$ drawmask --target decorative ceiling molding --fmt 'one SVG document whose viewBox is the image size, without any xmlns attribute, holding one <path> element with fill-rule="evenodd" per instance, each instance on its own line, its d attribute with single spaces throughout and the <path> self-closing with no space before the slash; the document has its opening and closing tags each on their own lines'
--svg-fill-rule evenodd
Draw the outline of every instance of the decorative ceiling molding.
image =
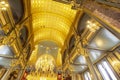
<svg viewBox="0 0 120 80">
<path fill-rule="evenodd" d="M 71 26 L 74 21 L 77 11 L 78 10 L 75 10 L 71 9 L 71 5 L 61 3 L 51 0 L 32 0 L 31 3 L 31 7 L 32 19 L 32 23 L 34 35 L 34 40 L 35 44 L 36 44 L 43 40 L 50 40 L 56 42 L 56 44 L 57 44 L 61 47 L 63 47 L 65 41 L 67 37 L 70 30 Z"/>
</svg>

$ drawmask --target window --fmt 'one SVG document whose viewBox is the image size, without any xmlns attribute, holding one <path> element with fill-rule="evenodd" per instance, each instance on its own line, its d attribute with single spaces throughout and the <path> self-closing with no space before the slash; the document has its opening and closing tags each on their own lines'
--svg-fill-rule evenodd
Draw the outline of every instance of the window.
<svg viewBox="0 0 120 80">
<path fill-rule="evenodd" d="M 77 31 L 78 35 L 81 35 L 84 31 L 86 27 L 86 22 L 92 18 L 88 16 L 90 15 L 84 14 L 83 15 L 79 20 L 77 28 Z"/>
<path fill-rule="evenodd" d="M 118 45 L 116 44 L 119 44 L 120 43 L 120 39 L 118 38 L 108 30 L 104 28 L 103 29 L 102 28 L 94 38 L 90 44 L 89 45 L 90 48 L 102 50 L 109 50 L 114 47 Z"/>
<path fill-rule="evenodd" d="M 28 38 L 28 31 L 27 26 L 23 26 L 23 27 L 20 31 L 20 38 L 22 45 L 23 46 L 24 46 Z"/>
<path fill-rule="evenodd" d="M 117 79 L 110 67 L 108 63 L 106 63 L 108 62 L 104 60 L 102 61 L 98 64 L 97 65 L 99 71 L 103 79 L 104 80 L 117 80 Z"/>
<path fill-rule="evenodd" d="M 118 75 L 120 75 L 120 63 L 119 58 L 116 57 L 120 55 L 119 53 L 119 55 L 117 54 L 118 55 L 111 54 L 109 55 L 108 55 L 107 59 L 110 63 L 113 68 Z M 119 52 L 114 52 L 117 53 Z"/>
<path fill-rule="evenodd" d="M 7 45 L 1 45 L 0 48 L 0 56 L 5 56 L 9 57 L 14 56 L 14 54 L 12 50 L 12 48 Z"/>
<path fill-rule="evenodd" d="M 99 57 L 104 53 L 98 50 L 89 50 L 89 56 L 92 62 L 93 62 L 99 58 Z"/>
<path fill-rule="evenodd" d="M 88 71 L 84 73 L 84 80 L 93 80 L 91 78 L 90 71 L 89 73 Z"/>
<path fill-rule="evenodd" d="M 74 62 L 76 64 L 86 64 L 86 61 L 85 56 L 81 55 L 79 56 L 77 56 Z"/>
<path fill-rule="evenodd" d="M 70 38 L 69 45 L 69 54 L 71 52 L 75 45 L 75 36 L 74 35 Z"/>
<path fill-rule="evenodd" d="M 8 2 L 10 6 L 12 13 L 15 23 L 19 22 L 20 19 L 21 21 L 22 16 L 23 18 L 24 13 L 23 0 L 8 0 Z"/>
<path fill-rule="evenodd" d="M 2 66 L 6 68 L 10 68 L 12 61 L 12 59 L 1 57 L 0 58 L 0 66 Z"/>
<path fill-rule="evenodd" d="M 0 66 L 5 66 L 3 67 L 9 68 L 12 61 L 11 57 L 12 59 L 14 57 L 14 53 L 12 49 L 13 48 L 7 45 L 1 45 L 0 48 Z M 10 58 L 7 58 L 8 57 Z"/>
</svg>

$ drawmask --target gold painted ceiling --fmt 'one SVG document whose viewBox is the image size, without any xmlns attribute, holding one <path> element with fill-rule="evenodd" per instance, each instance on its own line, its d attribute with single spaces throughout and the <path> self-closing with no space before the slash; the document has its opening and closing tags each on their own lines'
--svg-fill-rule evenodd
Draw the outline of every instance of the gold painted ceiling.
<svg viewBox="0 0 120 80">
<path fill-rule="evenodd" d="M 73 22 L 74 22 L 75 17 L 77 12 L 76 10 L 71 9 L 71 5 L 65 4 L 50 0 L 31 0 L 31 7 L 32 19 L 32 23 L 34 35 L 34 40 L 35 44 L 37 44 L 41 41 L 46 40 L 50 40 L 56 42 L 56 44 L 58 44 L 61 48 L 64 44 L 65 39 L 66 41 L 66 37 L 67 37 Z"/>
</svg>

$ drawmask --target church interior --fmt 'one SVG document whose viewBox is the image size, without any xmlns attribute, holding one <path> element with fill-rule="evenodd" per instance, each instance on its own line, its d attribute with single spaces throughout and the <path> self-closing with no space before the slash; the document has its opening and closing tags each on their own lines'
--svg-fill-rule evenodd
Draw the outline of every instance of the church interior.
<svg viewBox="0 0 120 80">
<path fill-rule="evenodd" d="M 120 80 L 120 0 L 0 0 L 0 80 Z"/>
</svg>

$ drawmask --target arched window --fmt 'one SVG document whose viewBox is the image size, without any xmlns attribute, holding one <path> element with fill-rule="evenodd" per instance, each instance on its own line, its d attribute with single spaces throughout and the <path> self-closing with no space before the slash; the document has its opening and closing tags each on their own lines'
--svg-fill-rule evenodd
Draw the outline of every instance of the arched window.
<svg viewBox="0 0 120 80">
<path fill-rule="evenodd" d="M 23 1 L 24 0 L 8 0 L 12 13 L 15 23 L 16 23 L 20 21 L 24 14 Z"/>
<path fill-rule="evenodd" d="M 24 26 L 20 31 L 20 40 L 22 44 L 22 46 L 24 46 L 28 38 L 28 30 L 26 26 Z"/>
<path fill-rule="evenodd" d="M 110 66 L 110 64 L 105 60 L 100 61 L 97 65 L 97 67 L 103 79 L 104 80 L 117 80 L 117 78 L 115 74 Z"/>
<path fill-rule="evenodd" d="M 10 47 L 7 45 L 1 45 L 0 48 L 0 66 L 6 67 L 6 68 L 10 67 L 10 65 L 12 61 L 11 57 L 12 59 L 14 55 L 14 53 L 12 50 L 12 47 Z"/>
<path fill-rule="evenodd" d="M 12 50 L 12 48 L 7 45 L 1 45 L 0 48 L 0 56 L 5 56 L 9 57 L 14 56 L 14 54 Z"/>
<path fill-rule="evenodd" d="M 73 35 L 70 40 L 69 43 L 69 54 L 71 52 L 75 45 L 75 36 Z"/>
<path fill-rule="evenodd" d="M 79 20 L 77 28 L 77 31 L 78 35 L 81 35 L 84 31 L 86 27 L 86 23 L 90 18 L 87 14 L 83 14 L 83 15 Z"/>
</svg>

